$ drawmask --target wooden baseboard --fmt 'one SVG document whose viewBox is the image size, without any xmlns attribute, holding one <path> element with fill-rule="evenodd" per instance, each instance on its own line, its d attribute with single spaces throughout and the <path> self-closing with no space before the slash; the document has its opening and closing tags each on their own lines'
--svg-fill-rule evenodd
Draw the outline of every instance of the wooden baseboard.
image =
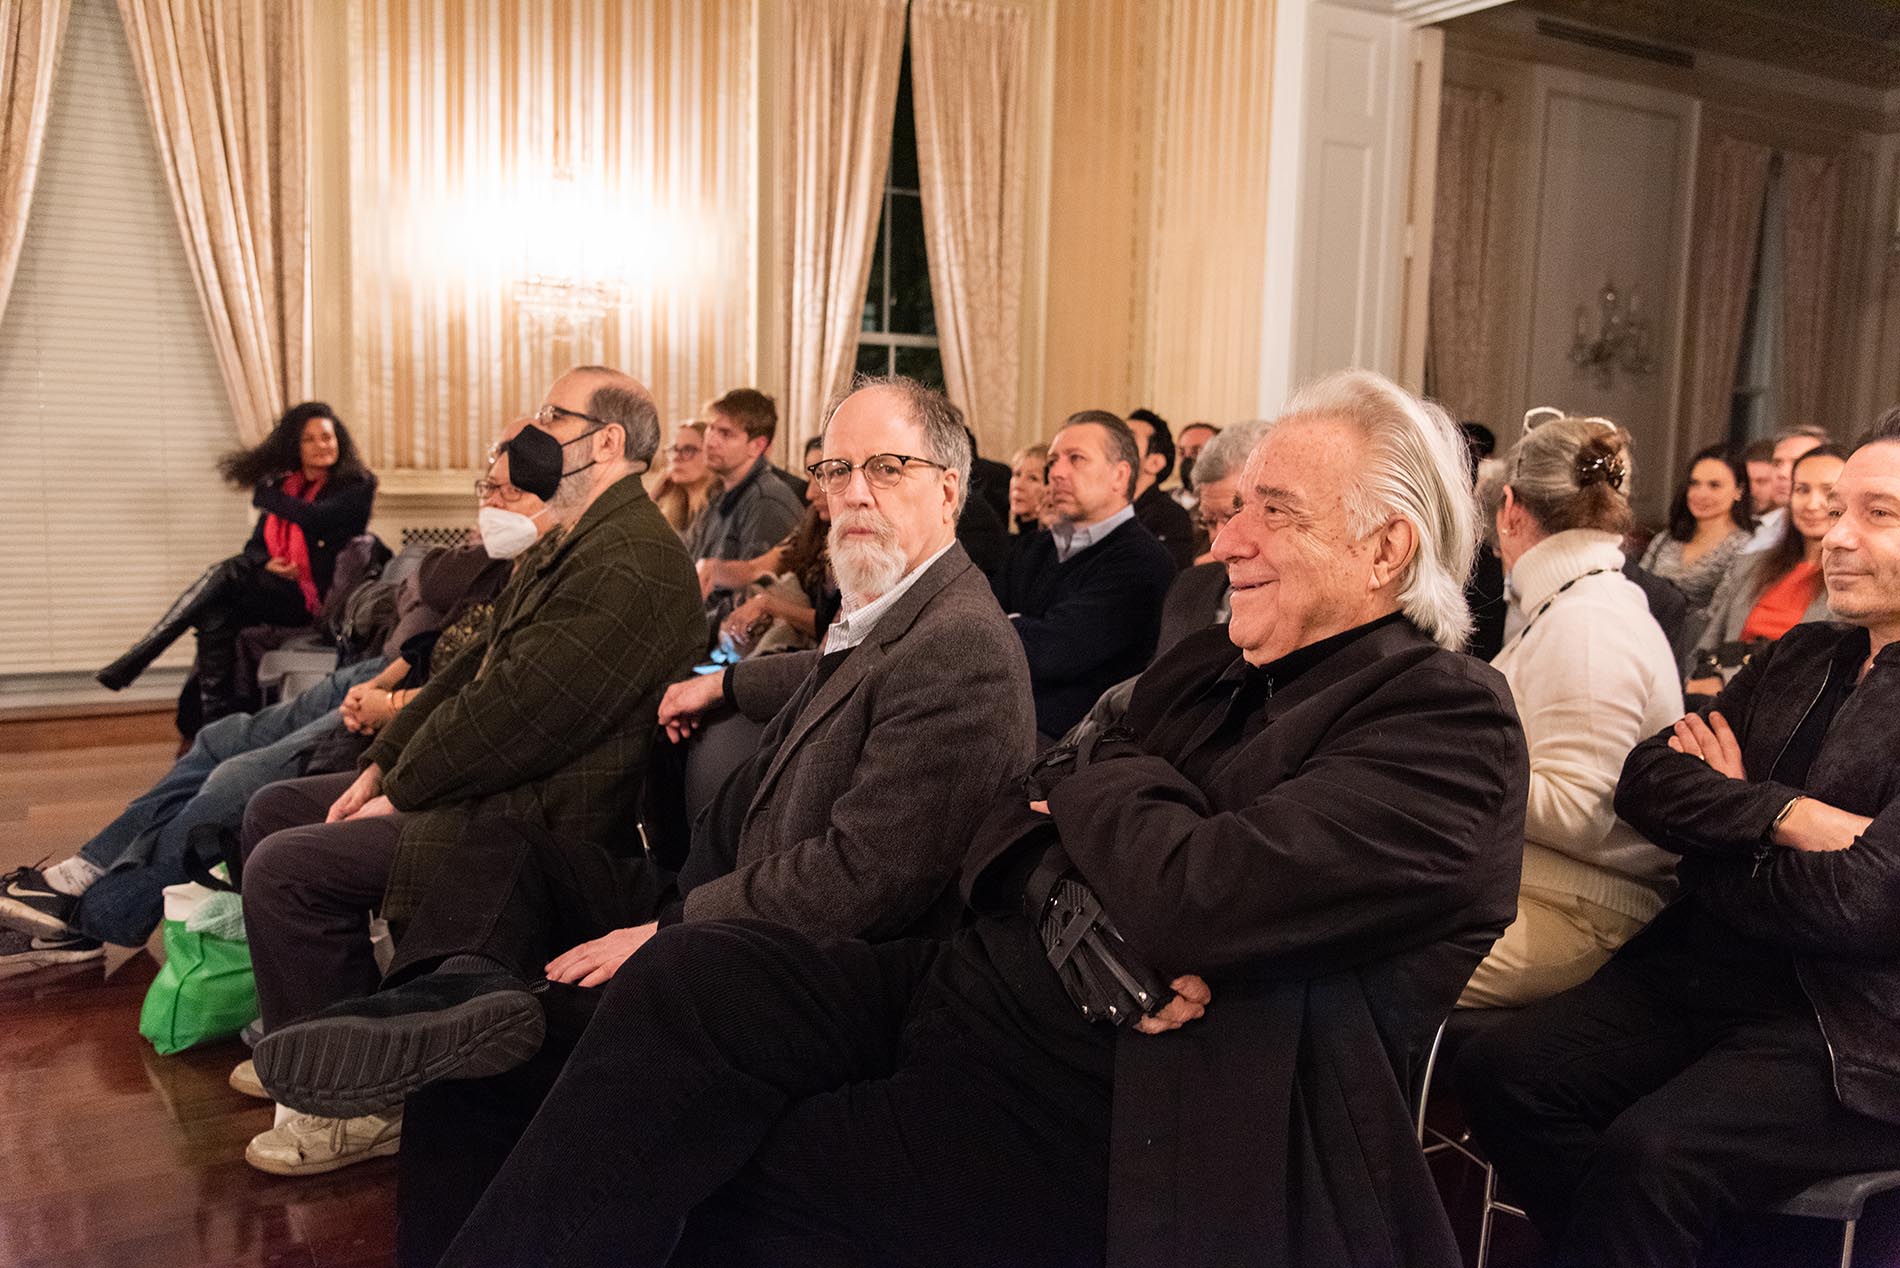
<svg viewBox="0 0 1900 1268">
<path fill-rule="evenodd" d="M 21 710 L 0 721 L 0 754 L 168 742 L 176 743 L 179 737 L 174 725 L 174 709 L 168 705 L 159 708 L 147 703 L 138 706 L 85 713 Z"/>
</svg>

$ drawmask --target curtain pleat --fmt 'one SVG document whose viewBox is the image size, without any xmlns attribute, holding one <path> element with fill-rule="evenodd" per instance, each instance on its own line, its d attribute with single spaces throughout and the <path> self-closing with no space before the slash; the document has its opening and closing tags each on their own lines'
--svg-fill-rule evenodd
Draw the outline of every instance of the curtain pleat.
<svg viewBox="0 0 1900 1268">
<path fill-rule="evenodd" d="M 822 423 L 824 406 L 850 382 L 881 206 L 904 41 L 905 0 L 786 0 L 789 85 L 788 116 L 781 131 L 780 206 L 788 230 L 782 268 L 790 318 L 783 375 L 787 399 L 781 403 L 781 436 L 815 435 Z"/>
<path fill-rule="evenodd" d="M 1785 153 L 1781 175 L 1787 201 L 1784 219 L 1784 303 L 1781 414 L 1784 425 L 1829 424 L 1826 401 L 1841 238 L 1843 161 L 1840 157 Z"/>
<path fill-rule="evenodd" d="M 1493 342 L 1492 315 L 1503 303 L 1492 267 L 1498 223 L 1503 213 L 1498 185 L 1501 95 L 1493 90 L 1447 83 L 1442 94 L 1430 285 L 1427 360 L 1431 394 L 1460 418 L 1500 417 L 1502 413 L 1488 398 Z"/>
<path fill-rule="evenodd" d="M 609 364 L 647 382 L 667 420 L 693 415 L 705 400 L 754 378 L 757 201 L 752 0 L 559 0 L 351 0 L 351 373 L 373 460 L 386 469 L 450 470 L 473 465 L 504 423 L 535 406 L 549 381 L 574 364 Z"/>
<path fill-rule="evenodd" d="M 287 404 L 307 396 L 310 357 L 308 146 L 307 106 L 304 88 L 303 0 L 117 0 L 220 371 L 243 439 L 261 440 Z"/>
<path fill-rule="evenodd" d="M 1768 147 L 1726 135 L 1716 135 L 1705 148 L 1698 188 L 1695 235 L 1692 251 L 1687 412 L 1691 450 L 1728 439 L 1734 387 L 1755 267 L 1772 152 Z"/>
<path fill-rule="evenodd" d="M 68 0 L 0 0 L 0 314 L 4 311 L 21 250 L 39 164 L 61 45 L 69 12 Z"/>
<path fill-rule="evenodd" d="M 948 392 L 981 438 L 983 452 L 1006 453 L 1017 446 L 1027 151 L 1029 18 L 1021 8 L 969 0 L 912 0 L 910 23 L 912 69 L 922 201 L 934 307 Z"/>
</svg>

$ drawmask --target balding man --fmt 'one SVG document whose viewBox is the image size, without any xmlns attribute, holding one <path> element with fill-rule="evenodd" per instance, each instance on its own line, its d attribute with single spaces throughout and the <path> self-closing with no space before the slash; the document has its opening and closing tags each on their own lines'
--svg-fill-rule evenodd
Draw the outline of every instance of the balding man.
<svg viewBox="0 0 1900 1268">
<path fill-rule="evenodd" d="M 559 1083 L 441 1262 L 450 1268 L 655 1264 L 1172 1265 L 1457 1263 L 1457 1247 L 1412 1130 L 1407 1094 L 1438 1025 L 1513 911 L 1529 768 L 1524 739 L 1501 675 L 1460 651 L 1469 622 L 1461 587 L 1478 534 L 1462 440 L 1444 412 L 1363 371 L 1323 381 L 1299 395 L 1248 463 L 1241 508 L 1215 544 L 1233 582 L 1232 622 L 1187 638 L 1140 678 L 1120 730 L 1048 756 L 981 819 L 962 876 L 974 921 L 946 944 L 825 942 L 756 922 L 706 922 L 662 930 L 619 972 Z"/>
<path fill-rule="evenodd" d="M 547 491 L 545 509 L 565 536 L 510 579 L 482 637 L 439 671 L 368 749 L 360 775 L 325 776 L 273 785 L 252 798 L 244 823 L 244 907 L 264 1032 L 375 987 L 379 977 L 363 913 L 378 906 L 394 926 L 404 924 L 473 819 L 482 814 L 509 815 L 621 855 L 641 852 L 635 822 L 644 765 L 664 687 L 685 672 L 704 642 L 699 590 L 690 560 L 637 477 L 650 465 L 660 439 L 656 407 L 643 385 L 615 370 L 585 366 L 563 375 L 549 389 L 534 423 L 508 444 L 511 482 Z M 245 1156 L 260 1169 L 292 1175 L 324 1171 L 396 1148 L 399 1115 L 327 1121 L 303 1114 L 256 1138 Z"/>
</svg>

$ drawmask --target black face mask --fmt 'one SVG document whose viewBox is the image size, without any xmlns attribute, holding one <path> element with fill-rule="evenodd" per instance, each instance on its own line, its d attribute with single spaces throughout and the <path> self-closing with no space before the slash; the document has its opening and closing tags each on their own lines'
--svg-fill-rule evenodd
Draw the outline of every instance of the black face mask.
<svg viewBox="0 0 1900 1268">
<path fill-rule="evenodd" d="M 596 464 L 591 461 L 572 471 L 564 471 L 564 448 L 594 435 L 591 431 L 564 444 L 536 425 L 529 425 L 502 447 L 510 458 L 509 481 L 515 487 L 544 500 L 552 498 L 562 480 L 586 470 Z"/>
<path fill-rule="evenodd" d="M 1189 490 L 1193 488 L 1191 477 L 1195 461 L 1194 456 L 1183 456 L 1179 463 L 1180 487 Z"/>
</svg>

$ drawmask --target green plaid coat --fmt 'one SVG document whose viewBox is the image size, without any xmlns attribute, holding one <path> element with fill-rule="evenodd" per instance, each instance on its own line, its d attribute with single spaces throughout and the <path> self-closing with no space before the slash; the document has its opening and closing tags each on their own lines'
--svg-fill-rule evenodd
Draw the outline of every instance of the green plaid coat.
<svg viewBox="0 0 1900 1268">
<path fill-rule="evenodd" d="M 607 488 L 561 540 L 540 544 L 504 588 L 483 633 L 432 678 L 377 738 L 363 758 L 383 767 L 383 792 L 405 817 L 383 905 L 384 916 L 398 926 L 413 914 L 427 885 L 478 813 L 502 813 L 624 855 L 641 850 L 635 817 L 663 687 L 683 676 L 705 645 L 706 625 L 694 570 L 680 542 L 633 475 Z"/>
</svg>

